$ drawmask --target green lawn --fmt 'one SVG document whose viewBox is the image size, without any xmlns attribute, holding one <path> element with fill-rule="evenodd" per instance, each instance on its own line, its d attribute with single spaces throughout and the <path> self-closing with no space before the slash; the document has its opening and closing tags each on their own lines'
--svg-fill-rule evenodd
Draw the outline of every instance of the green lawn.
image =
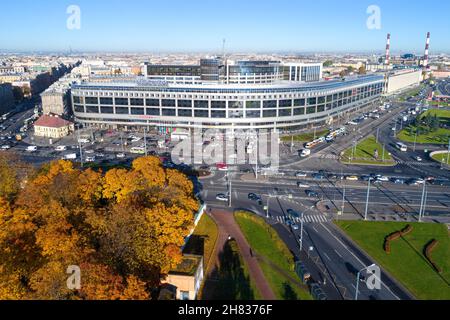
<svg viewBox="0 0 450 320">
<path fill-rule="evenodd" d="M 199 254 L 204 256 L 204 260 L 205 268 L 209 267 L 209 262 L 212 254 L 214 250 L 215 245 L 218 235 L 218 228 L 216 224 L 207 214 L 203 214 L 202 218 L 200 220 L 187 244 L 184 249 L 185 253 Z M 208 270 L 205 270 L 205 274 L 206 274 Z"/>
<path fill-rule="evenodd" d="M 239 211 L 235 213 L 236 220 L 250 245 L 256 254 L 276 265 L 292 278 L 300 281 L 294 270 L 294 260 L 291 253 L 283 241 L 279 237 L 276 231 L 261 218 L 247 212 Z M 265 276 L 277 298 L 282 300 L 293 299 L 312 299 L 308 291 L 300 287 L 265 261 L 261 261 L 260 264 Z"/>
<path fill-rule="evenodd" d="M 374 136 L 370 136 L 357 144 L 355 152 L 351 146 L 349 149 L 345 150 L 341 158 L 342 163 L 362 164 L 385 165 L 394 165 L 395 163 L 392 158 L 392 157 L 385 149 L 383 162 L 383 147 L 381 144 L 376 142 L 376 138 Z M 378 150 L 378 159 L 374 158 L 375 150 Z"/>
<path fill-rule="evenodd" d="M 441 154 L 437 154 L 432 157 L 432 159 L 440 163 L 449 164 L 450 164 L 450 155 L 449 157 L 448 153 L 443 153 Z M 448 163 L 446 162 L 449 161 Z"/>
<path fill-rule="evenodd" d="M 428 300 L 450 300 L 450 243 L 449 232 L 446 226 L 441 224 L 390 222 L 339 221 L 335 223 L 351 237 L 363 249 L 407 288 L 419 299 Z M 410 223 L 413 227 L 413 231 L 405 237 L 391 243 L 391 254 L 386 254 L 383 248 L 384 239 L 388 235 L 403 228 Z M 443 272 L 438 275 L 427 261 L 423 253 L 425 245 L 433 239 L 439 240 L 439 244 L 433 252 L 432 257 Z"/>
<path fill-rule="evenodd" d="M 416 126 L 409 126 L 413 129 L 411 131 L 407 128 L 401 130 L 397 137 L 401 141 L 413 143 L 416 139 L 416 143 L 421 144 L 447 144 L 449 140 L 450 136 L 450 129 L 441 128 L 427 134 L 421 134 L 417 136 L 417 141 L 415 136 Z M 450 110 L 430 110 L 418 116 L 421 118 L 425 117 L 428 114 L 435 115 L 439 118 L 441 122 L 445 122 L 450 123 Z"/>
<path fill-rule="evenodd" d="M 262 297 L 257 288 L 249 273 L 248 268 L 240 252 L 237 244 L 235 240 L 231 240 L 226 242 L 219 258 L 220 260 L 220 267 L 217 272 L 217 281 L 215 284 L 215 288 L 207 299 L 214 300 L 262 300 Z"/>
<path fill-rule="evenodd" d="M 313 140 L 314 140 L 314 132 L 309 132 L 305 133 L 302 133 L 297 135 L 293 135 L 295 143 L 296 142 L 309 142 Z M 317 130 L 315 136 L 317 138 L 328 135 L 330 131 L 328 130 Z M 292 140 L 292 136 L 285 136 L 280 139 L 284 142 L 291 142 Z"/>
</svg>

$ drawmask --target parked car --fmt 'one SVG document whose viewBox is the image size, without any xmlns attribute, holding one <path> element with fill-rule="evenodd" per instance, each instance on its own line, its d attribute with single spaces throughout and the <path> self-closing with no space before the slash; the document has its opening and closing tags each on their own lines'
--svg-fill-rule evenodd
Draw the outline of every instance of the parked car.
<svg viewBox="0 0 450 320">
<path fill-rule="evenodd" d="M 298 172 L 294 175 L 297 177 L 307 177 L 307 173 L 299 171 L 300 172 Z"/>
<path fill-rule="evenodd" d="M 414 159 L 415 160 L 419 162 L 422 162 L 424 160 L 419 156 L 415 156 Z"/>
<path fill-rule="evenodd" d="M 253 193 L 249 193 L 248 195 L 248 199 L 250 200 L 257 201 L 261 199 L 260 196 L 256 195 L 258 194 Z"/>
<path fill-rule="evenodd" d="M 220 201 L 228 201 L 229 199 L 227 195 L 221 193 L 216 195 L 216 199 Z"/>
<path fill-rule="evenodd" d="M 319 198 L 319 194 L 317 192 L 310 190 L 305 190 L 305 192 L 308 197 L 312 197 Z"/>
<path fill-rule="evenodd" d="M 351 181 L 358 181 L 359 179 L 357 176 L 353 175 L 351 176 L 346 176 L 346 180 Z"/>
<path fill-rule="evenodd" d="M 124 153 L 119 153 L 115 156 L 118 158 L 125 158 L 126 157 Z"/>
<path fill-rule="evenodd" d="M 303 182 L 297 182 L 297 187 L 300 188 L 308 188 L 311 187 L 307 184 Z"/>
</svg>

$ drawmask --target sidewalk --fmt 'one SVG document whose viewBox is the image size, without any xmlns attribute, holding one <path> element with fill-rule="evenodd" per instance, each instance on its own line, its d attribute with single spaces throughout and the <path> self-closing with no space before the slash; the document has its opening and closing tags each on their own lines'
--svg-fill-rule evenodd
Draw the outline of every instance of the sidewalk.
<svg viewBox="0 0 450 320">
<path fill-rule="evenodd" d="M 264 300 L 275 300 L 276 298 L 265 277 L 259 265 L 256 255 L 250 256 L 250 247 L 234 218 L 233 212 L 221 209 L 212 209 L 210 215 L 216 222 L 219 228 L 219 233 L 215 248 L 211 262 L 218 266 L 220 262 L 219 257 L 227 240 L 229 235 L 234 238 L 238 245 L 241 255 L 248 267 L 250 276 L 254 282 Z M 205 278 L 213 280 L 218 277 L 216 276 L 217 268 L 213 267 Z M 206 301 L 208 297 L 208 288 L 203 294 L 203 297 Z"/>
</svg>

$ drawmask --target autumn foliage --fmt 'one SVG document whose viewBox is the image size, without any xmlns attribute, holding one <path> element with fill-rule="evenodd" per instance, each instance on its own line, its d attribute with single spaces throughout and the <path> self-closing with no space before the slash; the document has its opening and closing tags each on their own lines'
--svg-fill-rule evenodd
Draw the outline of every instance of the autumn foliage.
<svg viewBox="0 0 450 320">
<path fill-rule="evenodd" d="M 0 299 L 149 299 L 152 289 L 158 286 L 161 280 L 181 259 L 180 248 L 193 223 L 193 216 L 199 205 L 193 194 L 193 184 L 186 176 L 176 170 L 164 168 L 157 157 L 143 157 L 134 161 L 131 169 L 111 169 L 105 173 L 91 169 L 79 170 L 69 161 L 58 161 L 45 165 L 34 173 L 31 169 L 26 177 L 20 177 L 13 162 L 0 159 Z M 76 265 L 81 268 L 81 289 L 73 291 L 67 287 L 67 266 Z"/>
</svg>

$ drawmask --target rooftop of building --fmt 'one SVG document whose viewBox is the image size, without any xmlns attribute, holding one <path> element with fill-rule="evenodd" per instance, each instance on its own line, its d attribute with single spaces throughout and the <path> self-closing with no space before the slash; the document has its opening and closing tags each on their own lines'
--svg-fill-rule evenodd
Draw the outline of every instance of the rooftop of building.
<svg viewBox="0 0 450 320">
<path fill-rule="evenodd" d="M 44 115 L 39 118 L 35 123 L 34 126 L 48 127 L 55 128 L 59 128 L 67 126 L 72 124 L 71 122 L 61 118 L 59 116 L 53 115 L 49 114 L 51 115 Z"/>
<path fill-rule="evenodd" d="M 330 89 L 343 86 L 383 80 L 385 75 L 375 74 L 360 76 L 350 76 L 343 79 L 333 80 L 322 80 L 308 83 L 289 81 L 279 81 L 268 84 L 225 84 L 214 82 L 205 82 L 201 84 L 176 84 L 158 80 L 153 80 L 141 79 L 134 81 L 106 83 L 100 83 L 85 82 L 73 85 L 72 89 L 110 90 L 143 90 L 151 88 L 159 89 L 175 90 L 197 90 L 201 91 L 216 90 L 283 90 L 290 89 L 311 90 Z"/>
<path fill-rule="evenodd" d="M 197 270 L 199 266 L 202 261 L 203 257 L 199 255 L 184 254 L 180 263 L 174 269 L 169 272 L 169 274 L 178 275 L 193 276 Z"/>
</svg>

